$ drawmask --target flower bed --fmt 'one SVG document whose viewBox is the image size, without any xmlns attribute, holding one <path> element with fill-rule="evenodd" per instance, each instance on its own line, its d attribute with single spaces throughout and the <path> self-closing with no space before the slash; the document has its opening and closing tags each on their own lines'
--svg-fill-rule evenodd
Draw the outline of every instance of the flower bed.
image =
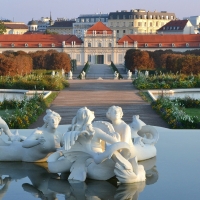
<svg viewBox="0 0 200 200">
<path fill-rule="evenodd" d="M 200 108 L 200 100 L 198 100 L 192 99 L 188 97 L 184 99 L 180 99 L 178 98 L 174 100 L 171 100 L 167 97 L 163 97 L 158 99 L 157 100 L 152 102 L 152 108 L 158 112 L 162 117 L 169 125 L 171 128 L 180 129 L 196 129 L 200 128 L 200 119 L 196 116 L 191 116 L 187 115 L 184 111 L 184 108 Z"/>
<path fill-rule="evenodd" d="M 11 129 L 21 129 L 28 128 L 31 124 L 37 120 L 38 116 L 44 112 L 50 102 L 48 101 L 53 101 L 53 100 L 57 95 L 57 93 L 53 93 L 49 95 L 50 96 L 45 99 L 44 99 L 42 94 L 38 95 L 37 93 L 31 98 L 27 99 L 26 97 L 22 100 L 21 101 L 17 100 L 5 100 L 2 102 L 0 102 L 0 108 L 1 110 L 5 110 L 5 113 L 3 117 L 2 117 L 6 122 Z M 11 114 L 8 109 L 14 109 L 14 110 Z"/>
<path fill-rule="evenodd" d="M 187 76 L 182 74 L 177 74 L 169 73 L 165 74 L 159 73 L 161 74 L 157 74 L 146 77 L 144 74 L 140 74 L 135 80 L 134 78 L 133 84 L 139 89 L 163 89 L 182 88 L 199 88 L 200 86 L 200 74 L 198 75 L 191 75 Z"/>
<path fill-rule="evenodd" d="M 0 76 L 0 88 L 3 89 L 21 89 L 36 90 L 34 89 L 41 90 L 61 90 L 68 86 L 69 86 L 68 82 L 61 74 L 53 76 L 49 75 L 47 75 L 40 73 L 42 74 L 32 74 L 24 76 L 17 76 L 13 77 L 9 76 Z"/>
</svg>

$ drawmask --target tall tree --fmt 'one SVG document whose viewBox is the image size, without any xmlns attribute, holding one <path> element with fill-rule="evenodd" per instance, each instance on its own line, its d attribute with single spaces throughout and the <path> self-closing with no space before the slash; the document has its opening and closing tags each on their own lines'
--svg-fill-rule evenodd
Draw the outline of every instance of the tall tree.
<svg viewBox="0 0 200 200">
<path fill-rule="evenodd" d="M 0 34 L 4 34 L 6 31 L 6 27 L 2 21 L 0 21 Z"/>
<path fill-rule="evenodd" d="M 136 68 L 139 70 L 145 70 L 154 69 L 154 64 L 155 66 L 153 59 L 150 57 L 148 52 L 144 51 L 143 51 L 132 49 L 128 50 L 127 51 L 125 57 L 125 64 L 127 68 L 133 72 Z"/>
</svg>

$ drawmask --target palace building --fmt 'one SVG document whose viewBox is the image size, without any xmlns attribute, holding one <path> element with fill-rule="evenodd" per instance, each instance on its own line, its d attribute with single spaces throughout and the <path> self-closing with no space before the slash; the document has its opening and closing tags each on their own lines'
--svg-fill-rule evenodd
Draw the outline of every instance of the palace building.
<svg viewBox="0 0 200 200">
<path fill-rule="evenodd" d="M 152 51 L 159 50 L 164 50 L 171 49 L 174 51 L 183 51 L 196 49 L 200 49 L 200 34 L 162 34 L 140 35 L 131 34 L 129 35 L 124 35 L 121 39 L 117 40 L 116 31 L 109 28 L 103 23 L 100 20 L 86 31 L 84 31 L 82 39 L 81 39 L 74 35 L 55 35 L 35 34 L 13 35 L 0 35 L 0 53 L 7 51 L 17 51 L 21 50 L 26 52 L 30 52 L 42 50 L 48 50 L 52 49 L 56 50 L 60 52 L 65 52 L 69 54 L 72 59 L 76 59 L 78 65 L 84 65 L 88 61 L 92 64 L 108 64 L 112 61 L 116 64 L 124 64 L 124 57 L 128 49 L 136 49 Z"/>
</svg>

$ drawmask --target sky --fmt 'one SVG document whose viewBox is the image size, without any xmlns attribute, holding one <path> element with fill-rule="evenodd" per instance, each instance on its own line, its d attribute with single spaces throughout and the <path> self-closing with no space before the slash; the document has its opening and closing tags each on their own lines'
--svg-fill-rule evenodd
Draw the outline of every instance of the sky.
<svg viewBox="0 0 200 200">
<path fill-rule="evenodd" d="M 77 18 L 81 14 L 89 14 L 100 13 L 106 14 L 110 12 L 114 12 L 123 10 L 140 9 L 144 9 L 147 11 L 164 11 L 171 12 L 175 13 L 177 18 L 182 19 L 183 17 L 196 16 L 200 16 L 200 0 L 136 0 L 76 0 L 15 0 L 0 0 L 0 19 L 8 19 L 17 22 L 23 22 L 26 24 L 33 19 L 38 21 L 42 17 L 49 17 L 51 11 L 52 19 L 55 20 L 58 18 L 66 18 L 70 19 L 73 18 Z"/>
</svg>

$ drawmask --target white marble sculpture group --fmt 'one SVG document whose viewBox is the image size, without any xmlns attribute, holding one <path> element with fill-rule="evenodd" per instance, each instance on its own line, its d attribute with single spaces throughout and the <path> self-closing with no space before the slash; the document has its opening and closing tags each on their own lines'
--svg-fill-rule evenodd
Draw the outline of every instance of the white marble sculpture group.
<svg viewBox="0 0 200 200">
<path fill-rule="evenodd" d="M 107 180 L 114 176 L 122 183 L 131 183 L 145 181 L 145 171 L 143 166 L 138 164 L 138 161 L 145 160 L 156 156 L 156 149 L 154 145 L 158 140 L 158 132 L 151 126 L 149 126 L 140 120 L 138 115 L 134 116 L 131 124 L 126 124 L 122 119 L 123 113 L 121 107 L 113 106 L 107 110 L 106 116 L 112 123 L 105 121 L 93 121 L 95 118 L 94 112 L 85 107 L 78 110 L 70 125 L 59 125 L 61 118 L 59 114 L 48 109 L 44 118 L 44 125 L 36 129 L 27 137 L 20 135 L 17 130 L 14 134 L 1 117 L 0 120 L 1 134 L 5 133 L 8 137 L 10 141 L 6 141 L 0 137 L 0 161 L 48 162 L 48 171 L 55 173 L 70 172 L 68 179 L 70 180 L 83 181 L 87 178 L 98 180 Z M 60 126 L 62 126 L 62 131 L 58 131 Z"/>
</svg>

